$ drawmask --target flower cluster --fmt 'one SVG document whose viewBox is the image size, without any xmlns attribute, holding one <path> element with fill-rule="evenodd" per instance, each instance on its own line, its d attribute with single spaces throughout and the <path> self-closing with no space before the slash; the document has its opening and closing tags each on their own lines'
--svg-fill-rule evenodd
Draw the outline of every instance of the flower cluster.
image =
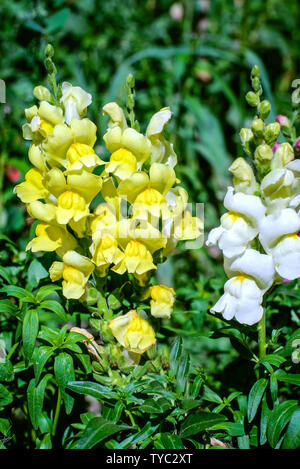
<svg viewBox="0 0 300 469">
<path fill-rule="evenodd" d="M 80 88 L 63 82 L 59 97 L 53 98 L 48 89 L 40 86 L 33 89 L 39 104 L 25 110 L 27 122 L 23 127 L 24 139 L 31 140 L 29 159 L 33 166 L 25 176 L 25 181 L 15 187 L 16 194 L 26 204 L 29 215 L 38 220 L 34 237 L 26 248 L 34 251 L 55 251 L 61 260 L 54 262 L 50 268 L 51 281 L 62 280 L 63 295 L 69 299 L 88 300 L 91 288 L 97 289 L 97 280 L 114 273 L 121 275 L 128 274 L 141 290 L 140 299 L 150 301 L 150 318 L 170 318 L 176 293 L 167 286 L 149 284 L 150 276 L 157 268 L 157 264 L 167 258 L 173 251 L 178 241 L 198 238 L 202 222 L 188 211 L 188 193 L 180 186 L 174 170 L 177 158 L 172 145 L 164 136 L 164 129 L 171 117 L 170 108 L 163 108 L 150 119 L 145 135 L 128 125 L 124 112 L 115 102 L 106 104 L 102 112 L 109 117 L 107 130 L 103 138 L 110 155 L 106 162 L 95 153 L 96 125 L 84 116 L 92 100 L 90 95 Z M 131 352 L 142 353 L 155 343 L 155 333 L 150 321 L 133 310 L 123 316 L 110 319 L 110 329 L 121 345 Z"/>
<path fill-rule="evenodd" d="M 280 118 L 274 123 L 267 125 L 264 121 L 268 115 L 270 108 L 268 101 L 259 102 L 260 87 L 257 83 L 259 72 L 256 66 L 251 73 L 255 92 L 248 93 L 248 102 L 257 103 L 258 115 L 254 120 L 250 129 L 244 129 L 240 132 L 243 147 L 254 163 L 252 168 L 243 158 L 237 158 L 229 169 L 233 176 L 233 187 L 229 187 L 223 203 L 228 211 L 221 218 L 221 225 L 210 232 L 207 242 L 208 245 L 216 245 L 222 250 L 224 257 L 224 268 L 229 278 L 224 287 L 225 292 L 212 309 L 212 312 L 220 312 L 227 321 L 234 318 L 241 323 L 251 325 L 260 321 L 263 314 L 262 302 L 264 293 L 275 283 L 300 278 L 300 239 L 298 235 L 300 228 L 300 160 L 295 159 L 294 149 L 289 142 L 279 143 L 277 139 L 280 132 Z"/>
</svg>

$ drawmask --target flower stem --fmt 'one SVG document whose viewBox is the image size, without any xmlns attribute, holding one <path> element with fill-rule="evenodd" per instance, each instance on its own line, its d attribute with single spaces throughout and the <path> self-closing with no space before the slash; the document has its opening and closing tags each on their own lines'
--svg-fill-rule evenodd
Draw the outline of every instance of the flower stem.
<svg viewBox="0 0 300 469">
<path fill-rule="evenodd" d="M 265 314 L 265 308 L 261 319 L 258 324 L 258 337 L 259 355 L 259 359 L 261 359 L 265 356 L 266 352 L 266 333 Z"/>
<path fill-rule="evenodd" d="M 57 404 L 56 405 L 55 415 L 52 430 L 52 436 L 55 436 L 56 432 L 57 425 L 60 413 L 61 406 L 61 402 L 62 398 L 60 389 L 58 388 Z"/>
</svg>

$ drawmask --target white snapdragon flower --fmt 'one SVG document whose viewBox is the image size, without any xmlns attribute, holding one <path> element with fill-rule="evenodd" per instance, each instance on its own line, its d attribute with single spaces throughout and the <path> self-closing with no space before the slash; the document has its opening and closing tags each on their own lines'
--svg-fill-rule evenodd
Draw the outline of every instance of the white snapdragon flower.
<svg viewBox="0 0 300 469">
<path fill-rule="evenodd" d="M 234 318 L 240 323 L 250 325 L 257 323 L 261 319 L 263 312 L 262 302 L 264 293 L 272 285 L 274 277 L 274 269 L 272 257 L 268 255 L 262 254 L 255 250 L 251 249 L 247 249 L 242 256 L 232 261 L 225 259 L 225 269 L 227 273 L 231 278 L 225 283 L 224 292 L 222 296 L 211 310 L 211 312 L 217 312 L 222 313 L 224 319 L 230 320 Z"/>
<path fill-rule="evenodd" d="M 259 197 L 239 192 L 234 193 L 234 187 L 228 187 L 227 193 L 224 200 L 224 205 L 229 211 L 221 217 L 221 225 L 210 232 L 207 242 L 208 246 L 217 244 L 223 252 L 225 257 L 232 258 L 242 254 L 247 248 L 252 240 L 257 236 L 259 224 L 263 217 L 265 216 L 266 208 Z"/>
<path fill-rule="evenodd" d="M 81 88 L 77 86 L 73 86 L 67 82 L 62 83 L 62 96 L 60 100 L 65 112 L 65 120 L 68 125 L 70 125 L 73 118 L 80 119 L 86 114 L 86 108 L 91 104 L 92 100 L 92 96 Z"/>
<path fill-rule="evenodd" d="M 272 255 L 276 272 L 283 278 L 290 280 L 300 277 L 300 239 L 298 235 L 300 228 L 300 219 L 296 211 L 291 208 L 282 209 L 279 214 L 270 214 L 263 219 L 260 225 L 260 230 L 259 239 L 264 249 L 267 253 Z"/>
<path fill-rule="evenodd" d="M 269 214 L 274 213 L 278 213 L 283 209 L 288 207 L 299 193 L 300 187 L 300 160 L 294 160 L 282 168 L 277 168 L 272 170 L 265 176 L 261 182 L 261 191 L 264 196 L 265 202 L 266 202 Z"/>
</svg>

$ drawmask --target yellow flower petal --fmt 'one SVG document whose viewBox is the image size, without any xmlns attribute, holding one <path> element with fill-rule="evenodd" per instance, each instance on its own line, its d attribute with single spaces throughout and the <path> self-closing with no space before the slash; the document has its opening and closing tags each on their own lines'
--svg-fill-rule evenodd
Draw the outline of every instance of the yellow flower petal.
<svg viewBox="0 0 300 469">
<path fill-rule="evenodd" d="M 48 195 L 48 191 L 45 187 L 43 183 L 43 178 L 42 173 L 38 170 L 32 167 L 25 176 L 25 182 L 20 184 L 15 187 L 15 192 L 20 199 L 25 203 L 29 203 L 46 197 Z"/>
</svg>

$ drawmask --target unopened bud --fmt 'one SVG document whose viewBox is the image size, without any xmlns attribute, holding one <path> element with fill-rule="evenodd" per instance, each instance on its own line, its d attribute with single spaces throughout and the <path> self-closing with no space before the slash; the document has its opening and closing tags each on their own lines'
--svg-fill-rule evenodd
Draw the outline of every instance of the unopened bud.
<svg viewBox="0 0 300 469">
<path fill-rule="evenodd" d="M 272 161 L 273 155 L 272 148 L 268 145 L 267 144 L 263 144 L 258 146 L 254 154 L 255 160 L 259 165 L 265 165 Z"/>
<path fill-rule="evenodd" d="M 241 142 L 245 151 L 250 155 L 251 153 L 251 144 L 253 141 L 253 134 L 251 129 L 246 128 L 242 128 L 240 132 L 240 134 Z"/>
<path fill-rule="evenodd" d="M 257 92 L 261 90 L 261 86 L 260 79 L 256 77 L 255 76 L 252 80 L 252 86 L 255 92 Z"/>
<path fill-rule="evenodd" d="M 128 87 L 133 88 L 134 88 L 135 84 L 135 79 L 133 75 L 131 74 L 129 74 L 127 78 L 127 83 Z"/>
<path fill-rule="evenodd" d="M 255 118 L 252 123 L 251 128 L 252 131 L 255 137 L 263 137 L 264 129 L 264 122 L 263 120 L 259 118 Z"/>
<path fill-rule="evenodd" d="M 45 101 L 49 102 L 51 99 L 51 94 L 49 90 L 46 87 L 42 86 L 36 86 L 33 91 L 33 95 L 40 101 Z"/>
<path fill-rule="evenodd" d="M 281 169 L 294 159 L 294 152 L 292 147 L 289 142 L 285 142 L 281 144 L 280 144 L 276 150 L 273 159 L 271 166 L 272 169 Z"/>
<path fill-rule="evenodd" d="M 250 165 L 246 162 L 244 158 L 238 157 L 232 164 L 229 168 L 229 170 L 233 175 L 233 183 L 238 192 L 241 192 L 249 194 L 253 194 L 257 188 L 257 185 L 253 171 Z"/>
<path fill-rule="evenodd" d="M 51 58 L 54 54 L 54 50 L 53 46 L 49 43 L 50 44 L 47 44 L 45 52 L 47 54 L 45 55 Z"/>
<path fill-rule="evenodd" d="M 270 112 L 271 108 L 271 105 L 269 101 L 265 100 L 264 99 L 259 105 L 258 109 L 260 117 L 265 120 L 268 116 Z"/>
<path fill-rule="evenodd" d="M 300 157 L 300 138 L 299 136 L 296 140 L 296 141 L 294 145 L 294 149 L 295 155 L 296 157 Z"/>
<path fill-rule="evenodd" d="M 56 69 L 54 64 L 51 58 L 50 57 L 46 57 L 45 61 L 45 65 L 46 69 L 49 74 L 56 73 Z"/>
<path fill-rule="evenodd" d="M 249 91 L 246 95 L 245 97 L 247 102 L 251 107 L 255 107 L 258 106 L 259 102 L 259 98 L 257 94 L 252 91 Z"/>
<path fill-rule="evenodd" d="M 251 76 L 254 77 L 258 77 L 259 79 L 260 75 L 260 70 L 258 66 L 259 65 L 254 65 L 251 71 Z"/>
<path fill-rule="evenodd" d="M 279 123 L 283 130 L 290 127 L 290 121 L 286 116 L 282 115 L 277 115 L 276 118 L 276 122 Z"/>
<path fill-rule="evenodd" d="M 265 127 L 264 138 L 267 144 L 273 146 L 278 137 L 280 133 L 280 124 L 277 122 L 269 124 Z"/>
</svg>

